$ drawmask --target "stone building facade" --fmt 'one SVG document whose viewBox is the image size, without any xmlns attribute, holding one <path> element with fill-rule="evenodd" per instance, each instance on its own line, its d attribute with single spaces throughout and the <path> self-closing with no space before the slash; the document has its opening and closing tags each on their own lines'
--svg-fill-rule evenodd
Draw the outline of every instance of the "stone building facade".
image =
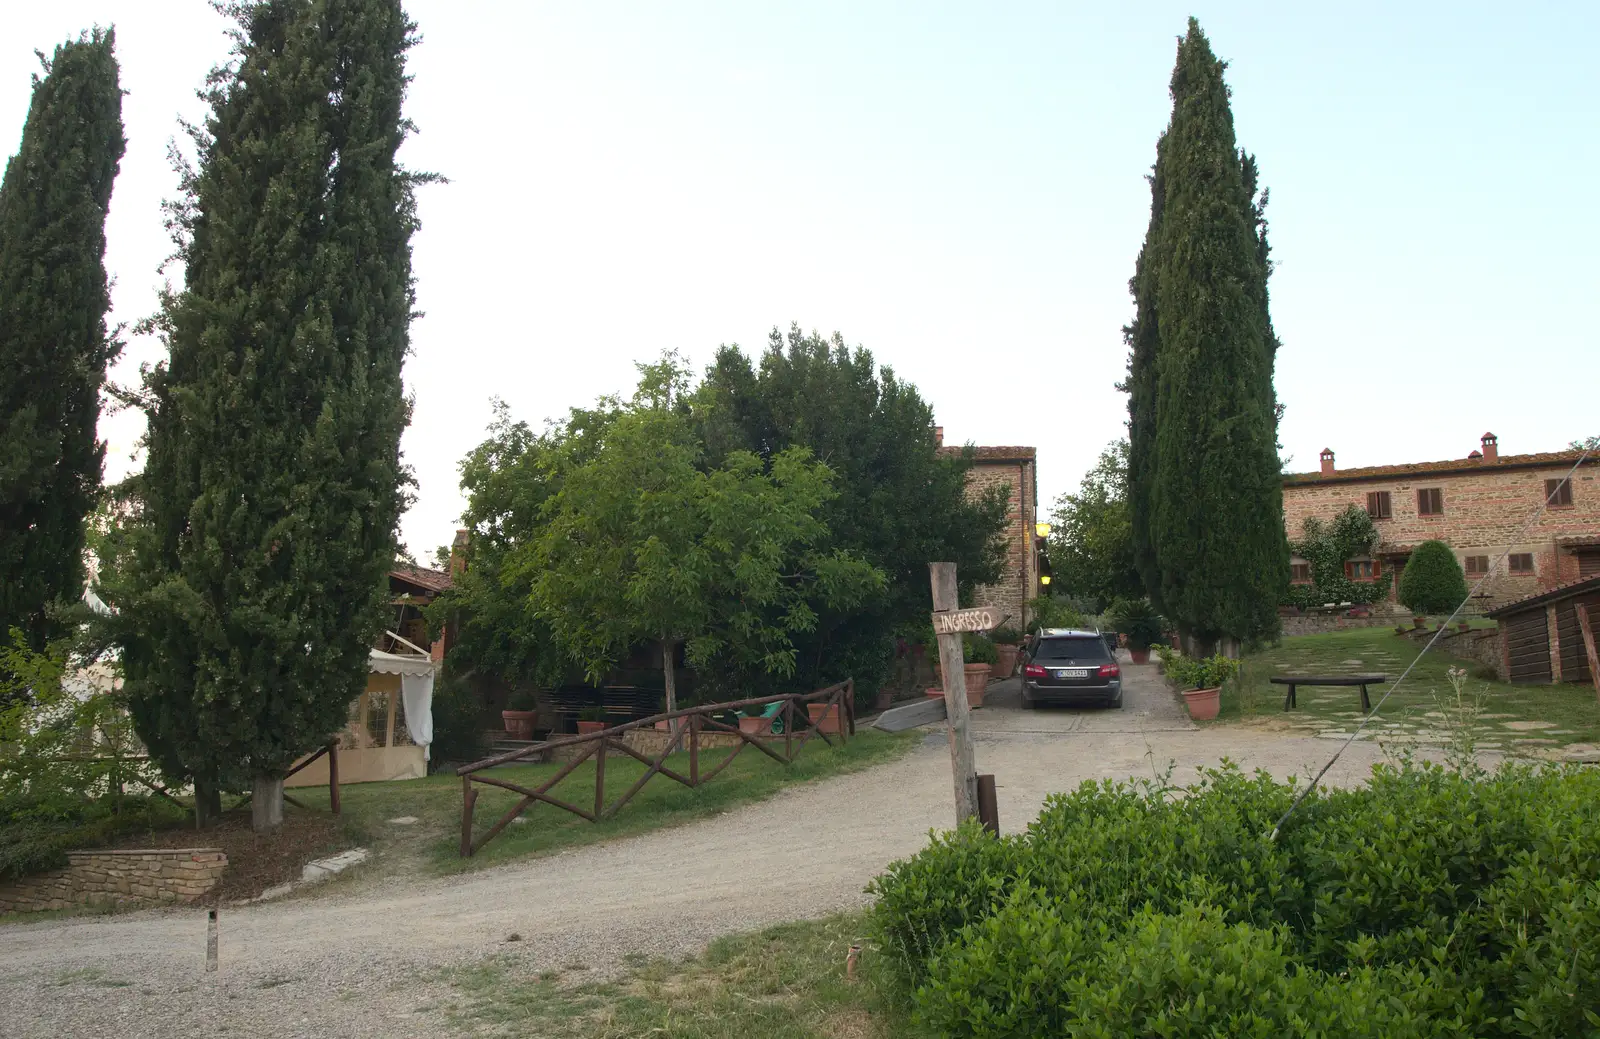
<svg viewBox="0 0 1600 1039">
<path fill-rule="evenodd" d="M 1007 552 L 1001 578 L 996 584 L 979 586 L 970 605 L 995 607 L 1010 618 L 1006 623 L 1020 629 L 1025 625 L 1024 602 L 1040 594 L 1036 528 L 1038 517 L 1036 463 L 1036 448 L 1029 446 L 977 446 L 972 448 L 974 464 L 967 474 L 968 494 L 975 496 L 997 486 L 1006 486 L 1009 502 L 1006 531 Z M 967 448 L 943 445 L 943 427 L 936 427 L 935 432 L 941 454 L 958 455 Z"/>
<path fill-rule="evenodd" d="M 1565 481 L 1581 453 L 1572 451 L 1500 456 L 1496 436 L 1485 433 L 1480 446 L 1464 459 L 1338 470 L 1332 450 L 1322 451 L 1320 472 L 1284 476 L 1284 519 L 1290 540 L 1300 537 L 1306 517 L 1328 519 L 1352 504 L 1367 509 L 1380 533 L 1381 543 L 1371 559 L 1353 560 L 1347 564 L 1354 579 L 1393 577 L 1395 585 L 1411 552 L 1424 540 L 1442 540 L 1454 549 L 1472 586 L 1490 568 L 1495 568 L 1472 606 L 1476 613 L 1600 572 L 1600 459 L 1592 455 Z M 1291 562 L 1296 581 L 1304 578 L 1303 559 Z M 1546 497 L 1550 501 L 1536 521 L 1529 522 Z M 1509 553 L 1501 567 L 1493 566 L 1502 553 Z"/>
</svg>

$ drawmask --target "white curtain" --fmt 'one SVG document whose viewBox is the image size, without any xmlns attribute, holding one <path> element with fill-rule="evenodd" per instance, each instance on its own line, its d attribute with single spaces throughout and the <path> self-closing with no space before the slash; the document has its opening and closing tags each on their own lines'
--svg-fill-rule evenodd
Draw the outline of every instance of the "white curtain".
<svg viewBox="0 0 1600 1039">
<path fill-rule="evenodd" d="M 424 749 L 425 760 L 430 760 L 433 729 L 431 710 L 434 682 L 434 675 L 430 672 L 426 674 L 401 674 L 402 698 L 407 729 L 413 742 Z"/>
</svg>

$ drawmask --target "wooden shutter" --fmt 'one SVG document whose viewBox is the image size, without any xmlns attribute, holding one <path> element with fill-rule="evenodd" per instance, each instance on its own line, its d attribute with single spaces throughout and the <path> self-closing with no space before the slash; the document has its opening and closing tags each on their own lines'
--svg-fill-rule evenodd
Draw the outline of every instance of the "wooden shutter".
<svg viewBox="0 0 1600 1039">
<path fill-rule="evenodd" d="M 1442 498 L 1442 491 L 1438 488 L 1425 488 L 1417 490 L 1418 513 L 1425 516 L 1432 515 L 1439 515 L 1443 513 Z"/>
<path fill-rule="evenodd" d="M 1366 510 L 1372 519 L 1387 519 L 1391 517 L 1391 497 L 1390 492 L 1384 491 L 1368 492 L 1366 497 L 1367 501 Z"/>
<path fill-rule="evenodd" d="M 1570 481 L 1564 477 L 1559 479 L 1547 479 L 1545 483 L 1547 503 L 1551 506 L 1569 506 L 1573 504 L 1572 490 Z"/>
<path fill-rule="evenodd" d="M 1590 551 L 1578 555 L 1578 569 L 1580 578 L 1584 578 L 1600 576 L 1600 551 Z"/>
</svg>

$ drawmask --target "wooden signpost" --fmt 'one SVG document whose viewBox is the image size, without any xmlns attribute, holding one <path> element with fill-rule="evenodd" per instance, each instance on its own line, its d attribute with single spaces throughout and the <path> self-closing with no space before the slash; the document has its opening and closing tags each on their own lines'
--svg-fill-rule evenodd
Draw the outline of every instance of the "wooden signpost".
<svg viewBox="0 0 1600 1039">
<path fill-rule="evenodd" d="M 1574 604 L 1582 638 L 1591 679 L 1596 690 L 1597 698 L 1600 698 L 1600 652 L 1597 652 L 1596 639 L 1592 628 L 1587 605 L 1581 601 Z"/>
<path fill-rule="evenodd" d="M 933 624 L 936 633 L 943 684 L 948 738 L 952 764 L 957 824 L 979 815 L 978 790 L 974 749 L 969 726 L 970 708 L 967 701 L 962 631 L 988 630 L 993 625 L 978 627 L 978 622 L 987 618 L 991 611 L 984 609 L 959 610 L 955 562 L 929 563 L 934 611 Z"/>
</svg>

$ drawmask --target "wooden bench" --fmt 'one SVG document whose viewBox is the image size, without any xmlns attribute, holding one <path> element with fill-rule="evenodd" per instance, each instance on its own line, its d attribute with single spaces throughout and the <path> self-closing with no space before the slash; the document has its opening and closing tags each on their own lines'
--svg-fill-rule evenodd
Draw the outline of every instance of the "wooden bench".
<svg viewBox="0 0 1600 1039">
<path fill-rule="evenodd" d="M 1368 686 L 1385 684 L 1389 679 L 1386 674 L 1364 674 L 1360 675 L 1306 676 L 1297 675 L 1272 677 L 1268 680 L 1272 684 L 1288 686 L 1283 708 L 1286 712 L 1296 705 L 1296 686 L 1329 686 L 1346 687 L 1359 686 L 1362 710 L 1368 714 L 1372 709 L 1368 693 Z"/>
</svg>

